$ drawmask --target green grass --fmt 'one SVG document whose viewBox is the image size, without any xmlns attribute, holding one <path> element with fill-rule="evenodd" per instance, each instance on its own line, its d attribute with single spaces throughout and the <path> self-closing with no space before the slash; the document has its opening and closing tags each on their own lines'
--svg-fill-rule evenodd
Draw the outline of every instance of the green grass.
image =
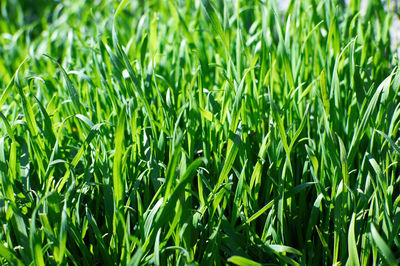
<svg viewBox="0 0 400 266">
<path fill-rule="evenodd" d="M 280 13 L 276 1 L 236 0 L 150 1 L 39 1 L 33 6 L 30 1 L 0 0 L 0 246 L 0 265 L 139 265 L 143 264 L 166 265 L 260 265 L 394 265 L 400 262 L 400 130 L 400 75 L 399 64 L 391 46 L 389 31 L 394 14 L 390 1 L 368 0 L 366 12 L 360 13 L 360 0 L 351 0 L 349 7 L 336 0 L 292 0 L 287 12 Z"/>
</svg>

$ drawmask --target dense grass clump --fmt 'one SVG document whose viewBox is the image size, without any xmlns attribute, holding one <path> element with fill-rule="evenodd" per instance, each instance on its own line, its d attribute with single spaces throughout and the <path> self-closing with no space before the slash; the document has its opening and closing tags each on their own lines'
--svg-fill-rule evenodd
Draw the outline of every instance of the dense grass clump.
<svg viewBox="0 0 400 266">
<path fill-rule="evenodd" d="M 343 0 L 293 0 L 284 14 L 280 12 L 276 1 L 243 0 L 131 1 L 42 1 L 33 7 L 30 1 L 2 1 L 0 8 L 0 264 L 13 265 L 137 265 L 141 264 L 170 265 L 223 265 L 228 263 L 242 265 L 276 264 L 305 265 L 394 265 L 400 262 L 400 143 L 400 74 L 398 61 L 393 53 L 389 31 L 393 14 L 392 3 L 369 0 L 365 11 L 360 12 L 360 0 L 352 0 L 347 7 Z"/>
</svg>

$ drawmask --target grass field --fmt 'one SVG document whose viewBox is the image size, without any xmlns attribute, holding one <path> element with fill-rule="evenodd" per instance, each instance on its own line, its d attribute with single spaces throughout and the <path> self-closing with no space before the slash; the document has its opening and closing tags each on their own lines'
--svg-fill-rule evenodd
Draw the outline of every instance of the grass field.
<svg viewBox="0 0 400 266">
<path fill-rule="evenodd" d="M 390 27 L 394 14 L 391 1 L 368 0 L 366 11 L 360 14 L 360 0 L 352 0 L 347 8 L 343 0 L 293 0 L 284 14 L 279 12 L 277 1 L 243 0 L 116 1 L 84 0 L 0 0 L 0 264 L 11 265 L 299 265 L 397 265 L 400 257 L 400 73 L 398 59 L 391 46 Z"/>
</svg>

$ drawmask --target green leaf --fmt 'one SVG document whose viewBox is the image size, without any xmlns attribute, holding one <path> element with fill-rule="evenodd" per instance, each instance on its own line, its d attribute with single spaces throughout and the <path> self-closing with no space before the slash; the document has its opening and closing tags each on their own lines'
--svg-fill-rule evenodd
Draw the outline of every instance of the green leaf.
<svg viewBox="0 0 400 266">
<path fill-rule="evenodd" d="M 213 193 L 215 193 L 219 188 L 222 183 L 226 180 L 236 158 L 237 154 L 239 150 L 240 140 L 240 135 L 235 134 L 235 138 L 233 144 L 228 152 L 228 154 L 221 172 L 219 176 L 218 180 L 214 188 Z"/>
<path fill-rule="evenodd" d="M 126 117 L 125 110 L 126 109 L 122 109 L 119 116 L 116 130 L 115 135 L 115 151 L 113 163 L 113 190 L 114 200 L 118 211 L 123 205 L 124 187 L 124 183 L 122 173 L 122 158 L 124 147 L 124 141 L 125 131 L 124 133 Z"/>
<path fill-rule="evenodd" d="M 81 104 L 79 99 L 79 95 L 73 84 L 64 68 L 61 65 L 57 60 L 50 56 L 46 54 L 43 54 L 47 57 L 53 61 L 60 69 L 63 77 L 64 77 L 67 87 L 68 91 L 76 109 L 75 111 L 78 112 L 80 112 Z"/>
<path fill-rule="evenodd" d="M 296 249 L 293 248 L 288 246 L 281 245 L 277 245 L 273 244 L 274 245 L 269 245 L 269 249 L 270 248 L 279 253 L 290 253 L 295 254 L 301 256 L 302 256 L 302 253 Z"/>
<path fill-rule="evenodd" d="M 229 51 L 229 43 L 221 24 L 216 12 L 214 8 L 209 0 L 202 0 L 202 6 L 206 16 L 207 20 L 210 21 L 214 30 L 218 35 L 221 39 L 226 50 Z"/>
<path fill-rule="evenodd" d="M 7 260 L 10 264 L 15 264 L 19 266 L 20 266 L 24 265 L 21 260 L 19 260 L 15 253 L 3 245 L 5 244 L 0 243 L 0 256 Z"/>
<path fill-rule="evenodd" d="M 360 265 L 359 260 L 359 258 L 357 250 L 357 244 L 356 244 L 354 228 L 355 226 L 355 213 L 353 213 L 350 224 L 348 234 L 348 245 L 349 255 L 348 264 L 354 266 L 352 265 L 356 266 Z"/>
<path fill-rule="evenodd" d="M 374 130 L 377 132 L 385 138 L 390 144 L 396 152 L 400 155 L 400 147 L 397 145 L 395 143 L 389 136 L 382 132 L 376 129 Z"/>
<path fill-rule="evenodd" d="M 378 250 L 382 256 L 382 257 L 388 265 L 397 265 L 397 262 L 394 255 L 386 243 L 386 241 L 384 241 L 376 229 L 373 223 L 371 223 L 371 233 L 373 242 L 377 245 L 378 249 Z"/>
<path fill-rule="evenodd" d="M 232 263 L 239 266 L 245 266 L 243 265 L 252 266 L 261 266 L 261 264 L 247 258 L 246 258 L 239 256 L 233 256 L 229 258 L 228 257 L 228 262 Z"/>
<path fill-rule="evenodd" d="M 320 78 L 320 82 L 321 94 L 325 111 L 327 116 L 329 116 L 330 112 L 330 107 L 329 96 L 326 89 L 326 79 L 324 69 L 321 73 Z"/>
<path fill-rule="evenodd" d="M 272 207 L 275 201 L 273 200 L 271 200 L 271 201 L 258 211 L 249 218 L 246 222 L 247 223 L 249 223 L 258 218 L 259 216 Z"/>
<path fill-rule="evenodd" d="M 114 19 L 116 19 L 121 11 L 124 9 L 127 4 L 129 0 L 122 0 L 119 4 L 116 11 L 114 15 Z"/>
<path fill-rule="evenodd" d="M 22 62 L 18 67 L 15 73 L 12 77 L 11 79 L 4 90 L 3 91 L 0 98 L 0 111 L 10 94 L 15 81 L 16 75 L 18 75 L 19 72 L 23 64 L 29 60 L 31 58 L 27 57 Z"/>
</svg>

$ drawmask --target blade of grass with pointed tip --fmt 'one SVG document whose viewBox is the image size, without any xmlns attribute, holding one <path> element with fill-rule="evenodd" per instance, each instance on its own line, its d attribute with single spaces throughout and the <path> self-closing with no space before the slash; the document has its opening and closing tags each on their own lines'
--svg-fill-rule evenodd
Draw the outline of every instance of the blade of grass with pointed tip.
<svg viewBox="0 0 400 266">
<path fill-rule="evenodd" d="M 270 134 L 270 130 L 267 135 L 264 138 L 259 151 L 258 155 L 258 159 L 253 171 L 252 175 L 250 179 L 250 188 L 251 190 L 254 186 L 254 185 L 258 183 L 261 176 L 262 164 L 263 166 L 264 162 L 267 152 L 267 149 L 268 145 L 267 145 Z"/>
<path fill-rule="evenodd" d="M 15 264 L 19 266 L 20 266 L 24 265 L 22 261 L 18 259 L 18 258 L 14 252 L 10 250 L 2 244 L 0 242 L 0 256 L 7 260 L 10 263 Z"/>
<path fill-rule="evenodd" d="M 385 138 L 390 144 L 395 151 L 400 155 L 400 147 L 396 144 L 395 143 L 389 136 L 384 133 L 380 131 L 375 129 L 376 133 L 377 132 Z"/>
<path fill-rule="evenodd" d="M 67 89 L 73 102 L 76 109 L 74 110 L 78 113 L 80 113 L 81 108 L 81 104 L 79 99 L 79 95 L 76 89 L 68 75 L 64 68 L 61 65 L 57 60 L 50 56 L 46 54 L 43 55 L 47 57 L 50 59 L 58 66 L 61 71 L 63 77 L 64 77 L 67 87 Z"/>
<path fill-rule="evenodd" d="M 375 243 L 378 248 L 378 251 L 381 253 L 382 257 L 388 265 L 397 265 L 397 260 L 396 260 L 394 255 L 386 243 L 386 241 L 384 241 L 376 229 L 373 223 L 371 223 L 371 233 L 373 242 Z"/>
<path fill-rule="evenodd" d="M 125 117 L 125 109 L 122 109 L 119 115 L 118 122 L 116 129 L 115 136 L 115 151 L 113 163 L 113 193 L 117 211 L 123 206 L 124 184 L 122 173 L 122 158 L 124 147 L 124 143 Z"/>
<path fill-rule="evenodd" d="M 8 84 L 1 95 L 0 100 L 0 111 L 2 106 L 3 106 L 11 92 L 13 86 L 15 82 L 15 78 L 23 64 L 29 60 L 29 57 L 26 57 L 18 67 L 15 73 L 12 77 Z"/>
<path fill-rule="evenodd" d="M 360 266 L 358 253 L 357 249 L 357 246 L 355 238 L 355 213 L 353 213 L 350 224 L 348 234 L 348 243 L 349 255 L 349 259 L 348 261 L 349 265 Z"/>
<path fill-rule="evenodd" d="M 239 266 L 245 265 L 250 266 L 261 266 L 261 264 L 247 258 L 246 258 L 239 256 L 233 256 L 227 259 L 228 262 Z"/>
<path fill-rule="evenodd" d="M 214 187 L 213 193 L 215 193 L 219 188 L 222 183 L 226 180 L 235 160 L 238 153 L 241 140 L 240 139 L 240 135 L 235 135 L 234 138 L 233 144 L 227 154 L 227 157 L 216 184 Z"/>
<path fill-rule="evenodd" d="M 249 223 L 255 220 L 256 219 L 266 211 L 272 207 L 274 205 L 275 201 L 276 200 L 271 200 L 271 201 L 258 211 L 249 218 L 246 222 L 247 223 Z"/>
</svg>

